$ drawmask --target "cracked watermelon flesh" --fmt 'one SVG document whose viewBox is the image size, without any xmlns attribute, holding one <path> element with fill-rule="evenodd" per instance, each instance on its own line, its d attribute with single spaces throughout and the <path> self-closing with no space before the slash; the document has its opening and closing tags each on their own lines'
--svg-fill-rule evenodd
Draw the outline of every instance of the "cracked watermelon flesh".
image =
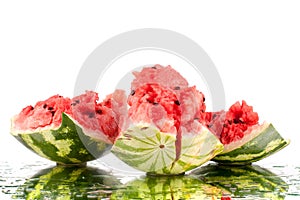
<svg viewBox="0 0 300 200">
<path fill-rule="evenodd" d="M 216 113 L 208 112 L 206 114 L 207 126 L 220 140 L 224 146 L 223 152 L 216 156 L 213 160 L 223 164 L 236 165 L 242 165 L 251 163 L 262 159 L 280 150 L 289 144 L 289 141 L 282 138 L 281 136 L 272 124 L 265 122 L 259 125 L 259 118 L 257 113 L 253 111 L 253 107 L 248 105 L 243 99 L 242 103 L 237 102 L 231 106 L 227 112 L 223 111 L 215 112 Z"/>
<path fill-rule="evenodd" d="M 195 86 L 189 87 L 183 77 L 177 72 L 169 66 L 165 67 L 156 64 L 154 67 L 148 67 L 139 72 L 133 73 L 136 77 L 132 84 L 132 91 L 128 98 L 128 102 L 129 106 L 127 126 L 123 129 L 112 150 L 115 155 L 126 163 L 135 168 L 149 173 L 158 174 L 179 174 L 199 166 L 212 158 L 222 150 L 223 146 L 213 134 L 201 123 L 205 121 L 205 110 L 204 95 L 197 90 Z M 167 80 L 162 79 L 167 73 L 170 77 Z M 160 76 L 162 72 L 164 76 Z"/>
<path fill-rule="evenodd" d="M 107 153 L 110 149 L 115 139 L 119 133 L 118 121 L 122 119 L 117 110 L 121 112 L 122 106 L 120 105 L 118 110 L 113 104 L 122 104 L 121 100 L 126 98 L 121 98 L 124 93 L 117 91 L 113 94 L 109 95 L 103 102 L 98 103 L 98 94 L 89 90 L 86 93 L 71 99 L 56 95 L 53 96 L 44 101 L 37 102 L 35 106 L 27 106 L 17 115 L 12 119 L 11 134 L 17 138 L 22 143 L 31 150 L 43 157 L 61 164 L 79 164 L 96 159 Z"/>
</svg>

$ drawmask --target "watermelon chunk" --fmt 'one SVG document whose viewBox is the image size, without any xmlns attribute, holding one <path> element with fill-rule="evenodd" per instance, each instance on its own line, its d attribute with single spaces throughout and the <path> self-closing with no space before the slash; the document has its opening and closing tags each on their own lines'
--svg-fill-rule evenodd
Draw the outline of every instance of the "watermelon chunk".
<svg viewBox="0 0 300 200">
<path fill-rule="evenodd" d="M 248 105 L 243 99 L 242 103 L 237 102 L 232 105 L 227 112 L 223 111 L 215 112 L 207 112 L 206 115 L 207 126 L 220 140 L 224 146 L 223 152 L 216 156 L 213 160 L 223 164 L 238 165 L 251 164 L 251 163 L 262 159 L 280 150 L 289 144 L 289 140 L 284 140 L 271 123 L 265 122 L 259 125 L 259 118 L 257 113 L 253 111 L 253 107 Z"/>
<path fill-rule="evenodd" d="M 124 92 L 117 91 L 109 96 L 102 102 L 98 104 L 98 95 L 96 92 L 88 91 L 86 93 L 71 99 L 67 97 L 63 97 L 59 95 L 55 95 L 43 101 L 37 102 L 35 106 L 27 106 L 17 115 L 12 118 L 11 133 L 14 136 L 22 143 L 31 150 L 43 157 L 61 164 L 81 164 L 96 159 L 109 152 L 112 145 L 119 133 L 119 120 L 121 120 L 120 113 L 127 102 L 118 107 L 120 112 L 116 112 L 117 107 L 111 105 L 121 103 L 120 100 L 126 98 L 114 98 L 114 96 L 119 97 L 126 97 Z M 108 104 L 109 100 L 112 103 Z"/>
<path fill-rule="evenodd" d="M 223 147 L 219 140 L 201 123 L 205 121 L 205 111 L 206 107 L 204 101 L 205 99 L 203 94 L 197 90 L 195 86 L 189 87 L 187 81 L 176 71 L 169 66 L 165 67 L 156 64 L 154 67 L 144 67 L 141 72 L 134 72 L 135 78 L 132 83 L 131 93 L 128 97 L 128 104 L 129 106 L 127 126 L 121 132 L 112 150 L 114 154 L 126 163 L 135 168 L 153 174 L 179 174 L 199 166 L 212 158 L 217 154 L 222 151 Z"/>
</svg>

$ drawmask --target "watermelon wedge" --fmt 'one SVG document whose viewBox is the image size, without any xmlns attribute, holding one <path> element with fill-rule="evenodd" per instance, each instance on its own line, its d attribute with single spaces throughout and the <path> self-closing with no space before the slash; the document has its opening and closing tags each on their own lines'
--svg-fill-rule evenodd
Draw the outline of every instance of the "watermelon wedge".
<svg viewBox="0 0 300 200">
<path fill-rule="evenodd" d="M 126 100 L 125 92 L 117 91 L 113 94 L 109 95 L 103 102 L 98 103 L 98 95 L 96 92 L 88 91 L 86 93 L 71 99 L 56 95 L 51 97 L 46 100 L 37 102 L 35 106 L 27 106 L 17 115 L 12 118 L 11 123 L 11 134 L 17 138 L 24 145 L 39 155 L 45 158 L 61 164 L 82 164 L 88 161 L 94 160 L 109 152 L 115 139 L 119 133 L 119 129 L 118 125 L 120 120 L 122 120 L 121 113 L 124 106 L 126 106 L 122 100 Z"/>
<path fill-rule="evenodd" d="M 157 65 L 143 68 L 140 72 L 134 72 L 135 78 L 132 83 L 131 89 L 131 93 L 128 97 L 128 101 L 129 109 L 126 124 L 123 128 L 111 151 L 120 159 L 129 165 L 139 170 L 147 172 L 149 174 L 180 174 L 195 168 L 208 161 L 223 150 L 223 146 L 215 135 L 210 132 L 201 122 L 205 123 L 205 111 L 206 107 L 204 101 L 205 99 L 203 94 L 197 90 L 195 86 L 189 87 L 187 82 L 179 73 L 169 66 L 165 67 Z"/>
<path fill-rule="evenodd" d="M 265 122 L 259 125 L 259 118 L 257 113 L 253 111 L 253 107 L 248 105 L 244 100 L 241 103 L 237 102 L 231 106 L 227 112 L 223 111 L 215 112 L 216 113 L 206 112 L 207 126 L 220 140 L 224 146 L 223 152 L 216 156 L 213 160 L 222 164 L 235 165 L 241 165 L 250 164 L 269 156 L 285 147 L 289 144 L 289 140 L 284 140 L 272 124 Z"/>
</svg>

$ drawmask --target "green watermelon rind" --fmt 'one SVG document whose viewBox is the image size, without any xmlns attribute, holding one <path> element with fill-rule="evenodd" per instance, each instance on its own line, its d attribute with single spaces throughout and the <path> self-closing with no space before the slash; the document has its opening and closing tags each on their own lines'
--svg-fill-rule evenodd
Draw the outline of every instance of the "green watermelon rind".
<svg viewBox="0 0 300 200">
<path fill-rule="evenodd" d="M 291 142 L 288 140 L 284 140 L 281 136 L 271 123 L 265 123 L 259 127 L 258 130 L 254 129 L 251 131 L 255 134 L 250 133 L 249 135 L 253 137 L 248 139 L 250 140 L 245 140 L 241 146 L 235 148 L 231 146 L 229 151 L 225 144 L 225 151 L 219 154 L 215 157 L 212 160 L 217 162 L 221 164 L 232 165 L 243 165 L 250 164 L 254 162 L 258 161 L 271 155 L 287 146 Z"/>
<path fill-rule="evenodd" d="M 96 159 L 106 154 L 111 149 L 112 145 L 105 142 L 89 136 L 85 134 L 82 128 L 76 121 L 66 114 L 62 112 L 62 122 L 60 126 L 56 129 L 46 129 L 40 130 L 36 132 L 27 133 L 14 132 L 14 130 L 11 130 L 11 134 L 24 145 L 31 150 L 40 156 L 55 162 L 59 164 L 63 164 L 67 165 L 76 164 L 74 165 L 85 163 Z"/>
<path fill-rule="evenodd" d="M 220 142 L 217 137 L 205 128 L 198 134 L 191 134 L 183 135 L 182 138 L 181 154 L 178 160 L 176 157 L 176 148 L 175 144 L 176 140 L 176 135 L 169 133 L 160 132 L 155 126 L 145 123 L 140 123 L 130 127 L 125 131 L 123 131 L 115 143 L 112 149 L 112 153 L 125 163 L 134 168 L 151 174 L 163 175 L 180 174 L 200 166 L 211 159 L 223 150 L 223 146 Z"/>
</svg>

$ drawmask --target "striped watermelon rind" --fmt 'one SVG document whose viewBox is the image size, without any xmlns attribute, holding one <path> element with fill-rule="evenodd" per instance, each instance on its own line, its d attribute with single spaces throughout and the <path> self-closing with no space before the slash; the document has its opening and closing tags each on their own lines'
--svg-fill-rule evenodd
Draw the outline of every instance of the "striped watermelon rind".
<svg viewBox="0 0 300 200">
<path fill-rule="evenodd" d="M 192 171 L 190 175 L 198 178 L 205 181 L 207 184 L 211 184 L 217 187 L 225 190 L 231 193 L 235 197 L 239 198 L 256 199 L 284 199 L 285 194 L 288 190 L 288 185 L 283 179 L 267 169 L 261 167 L 257 165 L 232 166 L 220 165 L 215 163 L 211 163 L 207 165 Z"/>
<path fill-rule="evenodd" d="M 58 199 L 86 199 L 107 198 L 111 195 L 108 191 L 116 189 L 121 183 L 116 177 L 105 171 L 94 167 L 86 167 L 70 166 L 68 167 L 59 165 L 51 168 L 44 169 L 40 171 L 32 177 L 28 179 L 25 183 L 18 188 L 16 192 L 12 197 L 12 199 Z"/>
<path fill-rule="evenodd" d="M 89 161 L 94 160 L 108 153 L 112 146 L 112 144 L 109 144 L 101 140 L 98 140 L 89 136 L 85 134 L 82 128 L 76 121 L 66 114 L 62 112 L 62 122 L 59 128 L 53 129 L 47 129 L 39 130 L 35 132 L 28 132 L 24 133 L 18 132 L 11 130 L 11 134 L 19 140 L 23 144 L 28 148 L 40 156 L 55 162 L 59 164 L 68 165 L 80 165 Z"/>
<path fill-rule="evenodd" d="M 212 159 L 220 164 L 233 165 L 243 165 L 250 164 L 257 161 L 269 156 L 282 149 L 287 146 L 291 142 L 288 140 L 284 140 L 272 124 L 266 122 L 261 125 L 253 126 L 255 127 L 250 128 L 249 133 L 245 135 L 243 139 L 224 146 L 224 151 Z"/>
<path fill-rule="evenodd" d="M 118 157 L 121 160 L 130 166 L 137 169 L 149 173 L 147 174 L 163 175 L 180 174 L 193 169 L 208 161 L 223 150 L 223 146 L 214 134 L 213 134 L 207 129 L 203 127 L 201 133 L 197 134 L 186 134 L 182 136 L 181 154 L 177 160 L 176 155 L 176 135 L 168 133 L 161 132 L 153 125 L 145 123 L 140 123 L 130 127 L 126 131 L 122 132 L 118 139 L 116 141 L 112 149 L 112 153 Z"/>
</svg>

